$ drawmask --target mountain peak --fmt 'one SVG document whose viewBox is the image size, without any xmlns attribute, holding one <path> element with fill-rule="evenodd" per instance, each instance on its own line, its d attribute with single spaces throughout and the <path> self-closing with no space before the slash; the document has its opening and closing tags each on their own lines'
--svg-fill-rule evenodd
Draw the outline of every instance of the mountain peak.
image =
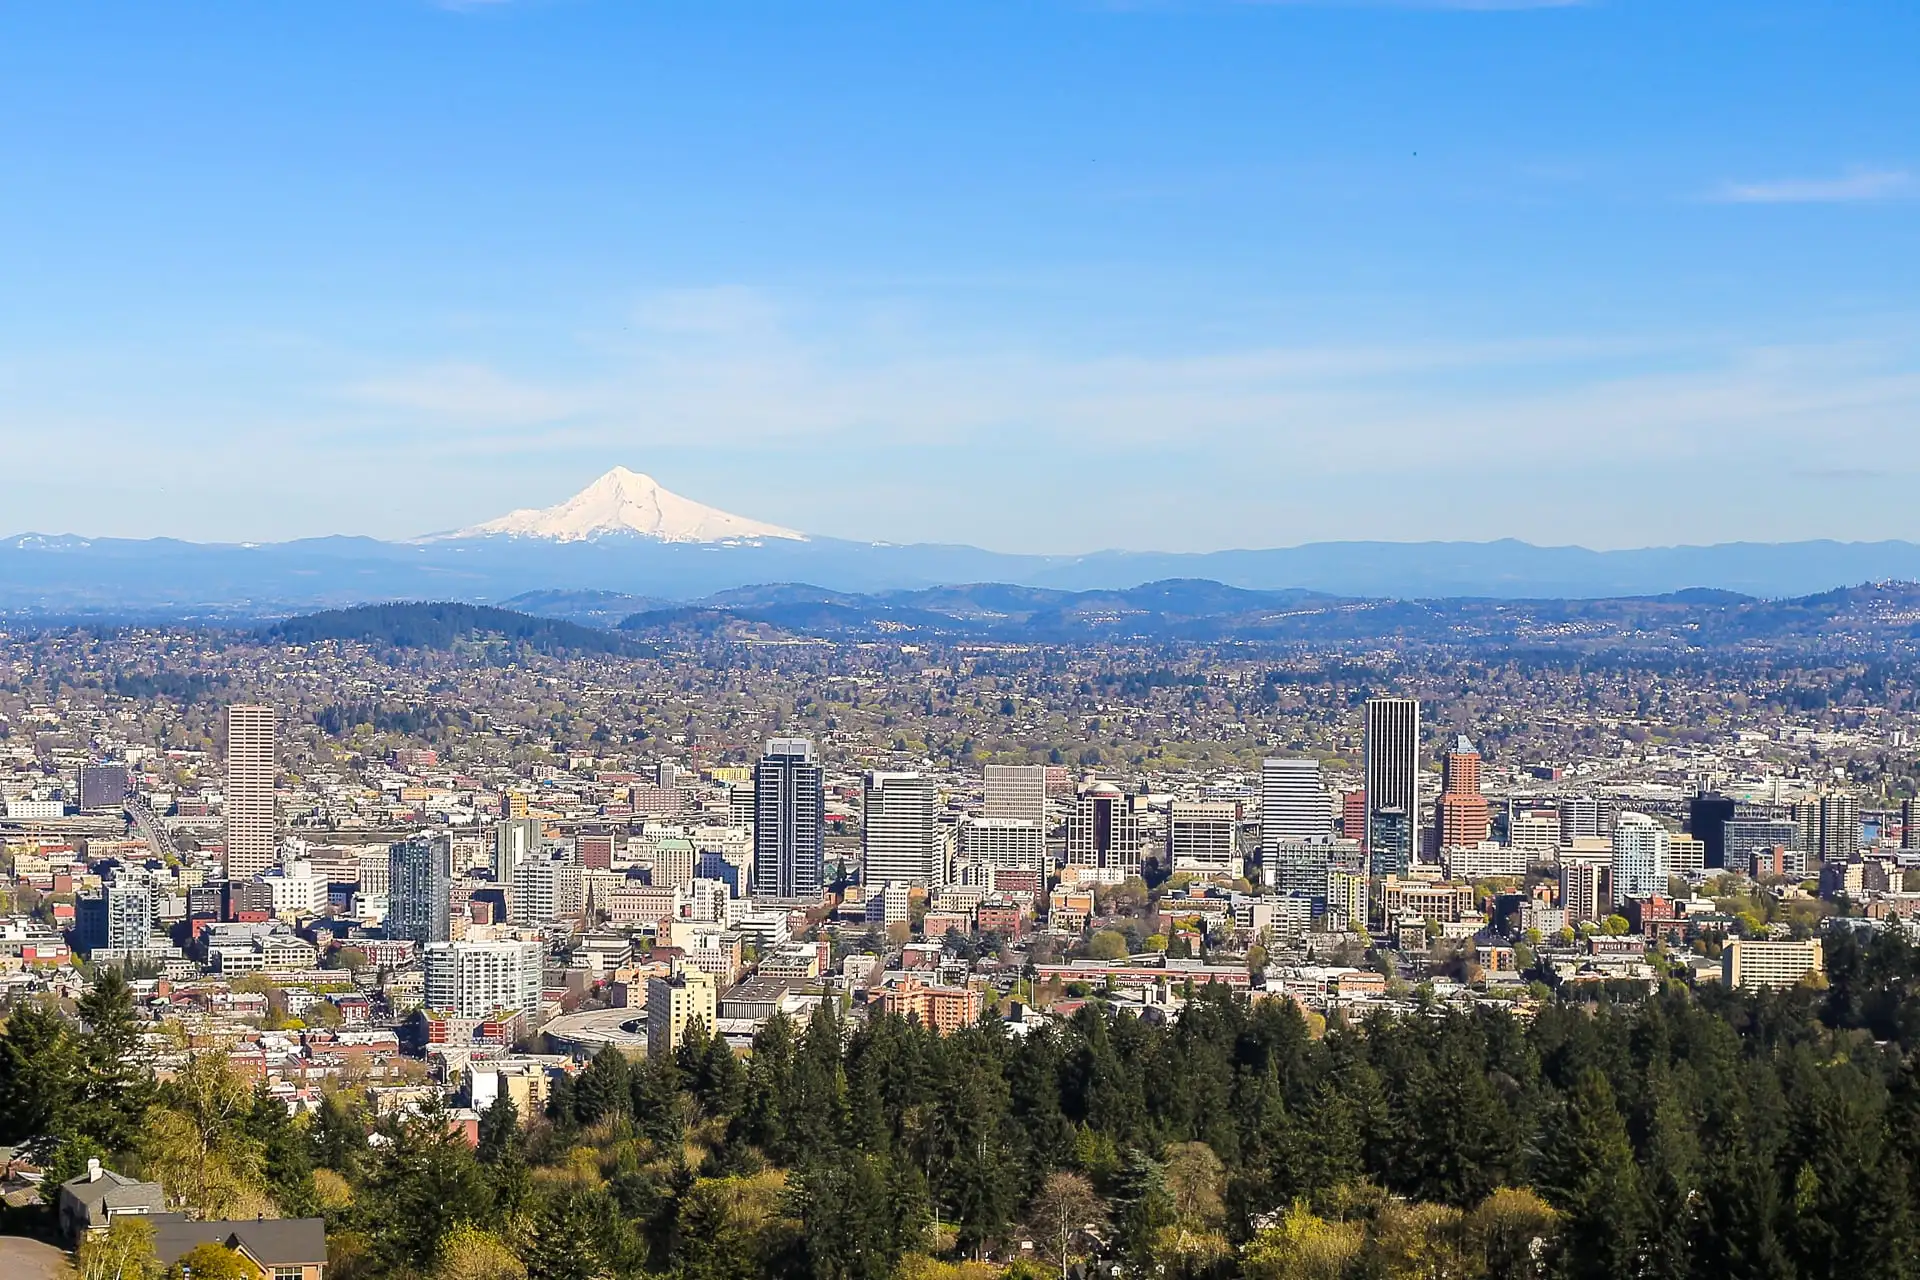
<svg viewBox="0 0 1920 1280">
<path fill-rule="evenodd" d="M 548 508 L 515 510 L 506 515 L 444 536 L 454 538 L 513 536 L 561 542 L 584 541 L 610 536 L 640 536 L 673 543 L 719 543 L 773 538 L 805 541 L 806 534 L 725 512 L 673 493 L 648 475 L 617 465 L 566 501 Z"/>
</svg>

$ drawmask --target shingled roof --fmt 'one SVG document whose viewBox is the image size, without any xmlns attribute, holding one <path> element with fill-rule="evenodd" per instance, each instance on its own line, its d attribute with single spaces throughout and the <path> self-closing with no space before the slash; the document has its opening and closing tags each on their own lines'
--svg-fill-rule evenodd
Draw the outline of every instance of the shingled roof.
<svg viewBox="0 0 1920 1280">
<path fill-rule="evenodd" d="M 325 1263 L 327 1254 L 324 1222 L 320 1218 L 193 1221 L 168 1217 L 155 1217 L 155 1251 L 163 1265 L 171 1265 L 192 1248 L 206 1242 L 241 1251 L 265 1267 Z"/>
</svg>

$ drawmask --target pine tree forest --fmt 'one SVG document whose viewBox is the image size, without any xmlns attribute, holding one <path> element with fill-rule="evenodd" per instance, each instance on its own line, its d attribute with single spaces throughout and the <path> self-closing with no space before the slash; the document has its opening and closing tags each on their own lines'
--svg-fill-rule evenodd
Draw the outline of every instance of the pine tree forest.
<svg viewBox="0 0 1920 1280">
<path fill-rule="evenodd" d="M 76 1010 L 27 1003 L 11 1010 L 0 1043 L 0 1140 L 26 1145 L 60 1178 L 96 1157 L 162 1184 L 176 1201 L 208 1216 L 321 1215 L 328 1225 L 331 1280 L 598 1280 L 653 1276 L 703 1280 L 1086 1276 L 1335 1280 L 1343 1278 L 1747 1280 L 1902 1277 L 1920 1274 L 1920 950 L 1893 931 L 1830 942 L 1828 986 L 1754 995 L 1674 986 L 1640 1003 L 1551 1003 L 1528 1022 L 1491 1009 L 1320 1023 L 1290 1002 L 1205 987 L 1163 1025 L 1085 1005 L 1065 1021 L 1017 1036 L 993 1018 L 943 1038 L 897 1017 L 851 1018 L 824 1004 L 805 1025 L 773 1019 L 744 1056 L 697 1032 L 675 1056 L 633 1061 L 608 1048 L 555 1088 L 544 1114 L 521 1115 L 505 1100 L 483 1114 L 477 1148 L 451 1131 L 443 1111 L 374 1117 L 357 1091 L 342 1086 L 305 1116 L 246 1086 L 216 1051 L 197 1051 L 158 1081 L 137 1061 L 141 1032 L 125 982 L 108 973 Z"/>
</svg>

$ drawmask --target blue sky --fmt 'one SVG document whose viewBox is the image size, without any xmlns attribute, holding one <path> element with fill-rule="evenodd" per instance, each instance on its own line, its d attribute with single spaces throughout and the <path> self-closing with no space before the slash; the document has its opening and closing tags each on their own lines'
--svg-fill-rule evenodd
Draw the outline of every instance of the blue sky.
<svg viewBox="0 0 1920 1280">
<path fill-rule="evenodd" d="M 0 440 L 10 475 L 0 529 L 243 541 L 349 531 L 403 537 L 558 500 L 619 463 L 711 504 L 820 534 L 1040 551 L 1267 546 L 1335 538 L 1520 538 L 1604 547 L 1749 539 L 1920 537 L 1913 491 L 1920 462 L 1920 5 L 1618 0 L 1593 3 L 796 3 L 327 2 L 301 5 L 0 3 Z"/>
</svg>

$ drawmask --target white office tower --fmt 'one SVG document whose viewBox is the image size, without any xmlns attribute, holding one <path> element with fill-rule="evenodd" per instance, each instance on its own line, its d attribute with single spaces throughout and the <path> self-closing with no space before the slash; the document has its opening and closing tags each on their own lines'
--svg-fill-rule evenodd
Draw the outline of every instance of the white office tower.
<svg viewBox="0 0 1920 1280">
<path fill-rule="evenodd" d="M 1630 812 L 1620 814 L 1613 834 L 1611 871 L 1613 901 L 1617 905 L 1666 893 L 1671 866 L 1669 833 L 1652 817 L 1641 813 Z"/>
<path fill-rule="evenodd" d="M 389 846 L 389 900 L 385 926 L 390 937 L 423 943 L 449 942 L 451 933 L 450 905 L 453 879 L 450 836 L 443 834 L 419 834 Z"/>
<path fill-rule="evenodd" d="M 510 886 L 513 882 L 515 869 L 522 863 L 539 858 L 542 847 L 542 826 L 540 820 L 532 818 L 498 820 L 493 827 L 494 843 L 492 865 L 493 878 L 497 883 Z"/>
<path fill-rule="evenodd" d="M 277 842 L 275 787 L 277 772 L 277 747 L 274 709 L 263 705 L 233 705 L 227 709 L 227 782 L 224 801 L 226 836 L 226 869 L 228 881 L 238 882 L 254 878 L 276 862 Z"/>
<path fill-rule="evenodd" d="M 755 899 L 818 903 L 824 893 L 824 778 L 811 741 L 799 738 L 770 739 L 754 773 L 755 812 L 752 894 Z"/>
<path fill-rule="evenodd" d="M 572 862 L 545 857 L 518 865 L 510 897 L 509 918 L 514 925 L 537 928 L 547 926 L 563 918 L 577 916 L 584 908 L 584 880 L 582 868 Z"/>
<path fill-rule="evenodd" d="M 1420 848 L 1419 831 L 1420 714 L 1417 699 L 1380 697 L 1365 701 L 1364 777 L 1368 840 L 1374 843 L 1376 827 L 1383 831 L 1392 828 L 1406 848 L 1392 851 L 1403 860 Z M 1385 811 L 1397 812 L 1405 831 L 1391 823 L 1376 823 L 1376 815 Z"/>
<path fill-rule="evenodd" d="M 1141 871 L 1141 821 L 1134 797 L 1123 793 L 1111 783 L 1095 782 L 1081 791 L 1068 818 L 1066 864 L 1082 869 L 1082 877 L 1114 884 Z"/>
<path fill-rule="evenodd" d="M 1237 878 L 1243 874 L 1244 866 L 1238 850 L 1238 806 L 1231 803 L 1175 800 L 1169 806 L 1167 848 L 1170 869 L 1176 873 L 1187 872 L 1203 876 Z"/>
<path fill-rule="evenodd" d="M 1332 835 L 1332 814 L 1328 795 L 1322 781 L 1320 765 L 1317 759 L 1268 758 L 1262 761 L 1259 834 L 1262 877 L 1269 886 L 1277 881 L 1271 864 L 1281 842 L 1323 838 Z"/>
<path fill-rule="evenodd" d="M 866 775 L 863 818 L 863 884 L 872 885 L 894 882 L 927 886 L 944 882 L 939 835 L 936 826 L 936 799 L 933 779 L 919 773 L 874 771 Z"/>
<path fill-rule="evenodd" d="M 1042 765 L 989 765 L 985 766 L 985 792 L 984 817 L 1029 821 L 1045 835 L 1047 802 L 1046 785 L 1046 767 Z"/>
<path fill-rule="evenodd" d="M 1046 870 L 1047 850 L 1044 831 L 1033 822 L 1022 819 L 990 817 L 968 817 L 962 824 L 958 834 L 959 843 L 958 860 L 962 864 L 1042 873 Z"/>
<path fill-rule="evenodd" d="M 457 1017 L 479 1019 L 507 1010 L 537 1018 L 542 996 L 543 946 L 532 941 L 463 941 L 429 943 L 424 949 L 424 999 L 427 1009 Z"/>
</svg>

